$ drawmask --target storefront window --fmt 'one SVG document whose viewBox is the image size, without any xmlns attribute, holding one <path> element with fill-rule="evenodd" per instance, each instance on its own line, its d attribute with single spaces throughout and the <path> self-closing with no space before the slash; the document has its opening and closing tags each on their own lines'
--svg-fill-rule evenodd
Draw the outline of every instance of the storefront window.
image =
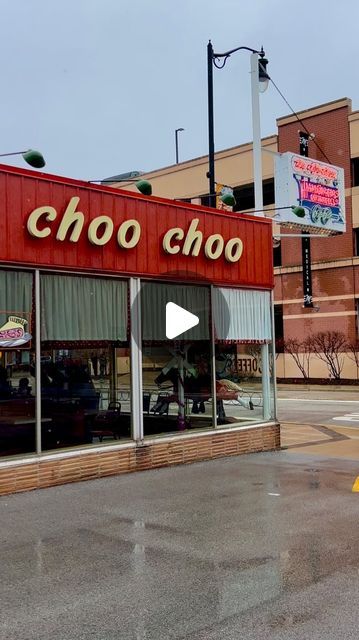
<svg viewBox="0 0 359 640">
<path fill-rule="evenodd" d="M 127 283 L 119 280 L 59 275 L 41 275 L 41 387 L 42 419 L 49 420 L 48 436 L 43 442 L 43 450 L 102 442 L 108 442 L 131 437 L 129 345 L 128 340 L 128 324 Z"/>
<path fill-rule="evenodd" d="M 35 339 L 34 289 L 32 273 L 2 269 L 0 278 L 0 456 L 32 453 L 40 449 L 36 439 L 36 420 L 41 426 L 41 451 L 125 440 L 132 436 L 130 357 L 127 282 L 116 279 L 54 274 L 40 274 L 41 376 L 41 416 L 36 416 Z M 142 311 L 142 390 L 143 418 L 143 433 L 145 437 L 259 422 L 273 418 L 273 358 L 269 292 L 154 282 L 142 282 L 140 298 Z M 166 306 L 169 301 L 199 317 L 197 325 L 172 339 L 166 337 Z"/>
<path fill-rule="evenodd" d="M 267 421 L 273 413 L 273 386 L 270 381 L 270 361 L 268 343 L 271 343 L 272 335 L 270 309 L 270 293 L 266 292 L 214 287 L 212 298 L 213 317 L 216 340 L 215 352 L 216 370 L 217 424 L 224 426 Z M 225 315 L 230 313 L 229 326 Z"/>
<path fill-rule="evenodd" d="M 211 342 L 210 337 L 209 288 L 189 285 L 154 283 L 143 283 L 141 294 L 142 310 L 142 368 L 143 388 L 144 436 L 160 434 L 177 433 L 196 429 L 213 428 L 213 399 Z M 169 301 L 199 317 L 199 324 L 173 340 L 168 340 L 166 336 L 166 305 Z"/>
<path fill-rule="evenodd" d="M 0 456 L 30 453 L 36 451 L 35 432 L 35 402 L 36 384 L 34 362 L 34 344 L 32 311 L 33 297 L 33 273 L 7 270 L 0 269 Z"/>
<path fill-rule="evenodd" d="M 262 373 L 260 363 L 260 346 L 252 344 L 235 344 L 229 345 L 216 343 L 216 383 L 218 414 L 217 425 L 228 425 L 240 423 L 261 421 L 262 411 Z"/>
</svg>

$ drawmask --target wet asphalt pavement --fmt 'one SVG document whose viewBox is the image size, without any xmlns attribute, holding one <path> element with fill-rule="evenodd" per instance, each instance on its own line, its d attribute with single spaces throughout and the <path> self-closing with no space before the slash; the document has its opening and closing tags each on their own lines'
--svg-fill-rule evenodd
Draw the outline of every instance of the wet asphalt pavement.
<svg viewBox="0 0 359 640">
<path fill-rule="evenodd" d="M 284 452 L 242 456 L 75 484 L 0 498 L 1 543 L 0 548 L 0 640 L 119 640 L 212 640 L 265 639 L 331 640 L 359 638 L 359 494 L 351 492 L 353 481 L 359 473 L 359 463 Z"/>
</svg>

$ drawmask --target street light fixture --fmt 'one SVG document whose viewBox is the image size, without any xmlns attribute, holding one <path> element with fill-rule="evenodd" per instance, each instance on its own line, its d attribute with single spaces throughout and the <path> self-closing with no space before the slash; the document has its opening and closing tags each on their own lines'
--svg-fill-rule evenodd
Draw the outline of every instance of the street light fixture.
<svg viewBox="0 0 359 640">
<path fill-rule="evenodd" d="M 41 168 L 45 166 L 45 161 L 43 156 L 40 152 L 35 150 L 30 149 L 25 151 L 24 151 L 1 154 L 0 153 L 0 157 L 4 157 L 18 155 L 22 155 L 23 159 L 31 166 L 35 168 Z"/>
<path fill-rule="evenodd" d="M 102 186 L 107 184 L 111 185 L 122 182 L 127 183 L 134 183 L 139 192 L 145 195 L 152 195 L 152 186 L 150 182 L 146 180 L 142 179 L 142 180 L 127 178 L 121 179 L 117 179 L 112 178 L 108 179 L 89 180 L 88 183 L 101 183 Z"/>
<path fill-rule="evenodd" d="M 184 131 L 184 128 L 179 128 L 175 130 L 175 140 L 176 158 L 176 164 L 180 163 L 179 162 L 178 145 L 178 132 Z"/>
<path fill-rule="evenodd" d="M 208 104 L 209 157 L 209 169 L 207 175 L 209 181 L 210 205 L 215 208 L 215 198 L 214 194 L 215 190 L 214 143 L 214 117 L 213 94 L 213 65 L 217 68 L 222 69 L 225 65 L 228 58 L 234 53 L 240 50 L 245 50 L 251 52 L 251 82 L 252 104 L 253 148 L 254 181 L 255 197 L 255 209 L 260 212 L 263 210 L 262 175 L 261 143 L 260 122 L 259 93 L 265 91 L 268 85 L 270 79 L 266 69 L 268 61 L 265 57 L 265 53 L 262 46 L 261 51 L 245 46 L 241 46 L 223 53 L 215 53 L 210 40 L 207 46 Z M 257 215 L 263 215 L 263 213 L 257 213 Z"/>
<path fill-rule="evenodd" d="M 150 182 L 146 180 L 140 180 L 135 182 L 135 185 L 139 192 L 143 194 L 144 195 L 152 195 L 152 186 Z"/>
<path fill-rule="evenodd" d="M 269 60 L 265 58 L 265 54 L 262 46 L 260 54 L 259 52 L 258 67 L 259 90 L 260 93 L 264 93 L 267 89 L 269 84 L 270 78 L 267 72 L 266 68 Z"/>
<path fill-rule="evenodd" d="M 236 201 L 233 195 L 233 193 L 227 192 L 220 196 L 220 200 L 227 206 L 232 207 L 236 204 Z"/>
</svg>

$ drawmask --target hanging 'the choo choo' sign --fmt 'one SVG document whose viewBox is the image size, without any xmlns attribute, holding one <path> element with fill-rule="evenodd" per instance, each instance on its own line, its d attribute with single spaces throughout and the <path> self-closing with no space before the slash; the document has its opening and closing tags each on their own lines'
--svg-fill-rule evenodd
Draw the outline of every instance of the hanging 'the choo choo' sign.
<svg viewBox="0 0 359 640">
<path fill-rule="evenodd" d="M 279 223 L 285 226 L 295 227 L 299 226 L 302 230 L 314 233 L 331 235 L 346 232 L 344 171 L 342 168 L 288 152 L 275 156 L 275 200 L 278 211 L 276 218 Z M 300 207 L 300 217 L 296 213 Z"/>
</svg>

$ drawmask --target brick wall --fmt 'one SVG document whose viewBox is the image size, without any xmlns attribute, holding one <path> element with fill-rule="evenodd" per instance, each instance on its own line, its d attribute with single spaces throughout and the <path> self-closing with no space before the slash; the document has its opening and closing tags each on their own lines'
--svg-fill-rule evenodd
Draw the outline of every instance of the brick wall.
<svg viewBox="0 0 359 640">
<path fill-rule="evenodd" d="M 289 300 L 298 300 L 298 302 L 289 304 L 283 303 L 284 325 L 284 339 L 295 338 L 302 340 L 307 336 L 319 331 L 337 330 L 344 333 L 350 341 L 356 337 L 357 328 L 356 323 L 356 308 L 354 295 L 355 289 L 355 268 L 349 267 L 312 270 L 312 277 L 314 304 L 319 307 L 319 312 L 303 308 L 302 297 L 303 292 L 302 283 L 302 272 L 289 273 L 276 276 L 281 283 L 277 287 L 278 294 L 282 295 L 281 299 L 277 294 L 276 299 Z M 315 301 L 316 298 L 332 298 L 332 299 Z M 288 316 L 301 316 L 292 318 L 288 319 Z M 325 314 L 336 314 L 329 316 Z"/>
<path fill-rule="evenodd" d="M 355 316 L 322 316 L 320 312 L 308 311 L 303 319 L 284 319 L 285 331 L 285 339 L 290 339 L 294 338 L 301 341 L 317 332 L 335 331 L 342 332 L 349 340 L 354 339 L 356 332 L 356 323 Z M 283 314 L 287 313 L 286 307 Z"/>
<path fill-rule="evenodd" d="M 134 446 L 108 451 L 104 448 L 100 451 L 81 453 L 74 451 L 73 455 L 64 457 L 57 455 L 21 464 L 15 460 L 13 464 L 0 467 L 0 495 L 47 487 L 136 471 L 153 469 L 178 464 L 183 464 L 222 457 L 265 451 L 277 450 L 280 446 L 280 425 L 269 425 L 267 426 L 236 430 L 192 437 L 183 436 L 171 441 L 160 441 L 142 446 Z"/>
</svg>

